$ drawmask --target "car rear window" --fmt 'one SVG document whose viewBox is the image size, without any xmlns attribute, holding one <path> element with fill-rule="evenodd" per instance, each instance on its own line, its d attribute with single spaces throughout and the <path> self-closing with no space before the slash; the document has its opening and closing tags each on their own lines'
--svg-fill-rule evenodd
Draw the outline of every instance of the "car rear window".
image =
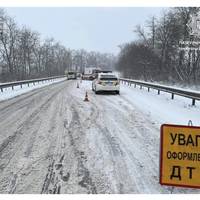
<svg viewBox="0 0 200 200">
<path fill-rule="evenodd" d="M 100 80 L 118 80 L 116 76 L 114 75 L 101 75 L 100 78 Z"/>
<path fill-rule="evenodd" d="M 68 72 L 69 76 L 70 75 L 76 74 L 73 72 Z"/>
</svg>

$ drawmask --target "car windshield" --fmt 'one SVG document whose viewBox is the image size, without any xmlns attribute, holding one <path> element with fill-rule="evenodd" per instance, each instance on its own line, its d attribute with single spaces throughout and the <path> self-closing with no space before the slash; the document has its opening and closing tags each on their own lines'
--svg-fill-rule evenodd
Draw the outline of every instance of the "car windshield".
<svg viewBox="0 0 200 200">
<path fill-rule="evenodd" d="M 116 76 L 114 75 L 101 75 L 100 78 L 100 80 L 118 80 Z"/>
<path fill-rule="evenodd" d="M 69 75 L 73 75 L 75 73 L 73 72 L 68 72 Z"/>
</svg>

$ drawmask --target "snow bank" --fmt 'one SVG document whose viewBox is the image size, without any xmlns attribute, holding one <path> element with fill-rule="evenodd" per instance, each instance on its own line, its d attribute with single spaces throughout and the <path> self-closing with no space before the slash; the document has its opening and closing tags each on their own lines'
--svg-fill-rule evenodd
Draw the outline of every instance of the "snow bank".
<svg viewBox="0 0 200 200">
<path fill-rule="evenodd" d="M 3 92 L 0 92 L 0 101 L 9 99 L 22 94 L 26 93 L 35 89 L 50 85 L 54 83 L 60 82 L 64 80 L 66 80 L 66 78 L 59 78 L 57 79 L 53 79 L 52 81 L 42 82 L 44 83 L 40 82 L 35 82 L 35 86 L 33 83 L 29 83 L 29 87 L 28 88 L 28 84 L 23 84 L 22 89 L 20 85 L 19 86 L 15 86 L 13 91 L 11 87 L 5 88 L 4 87 Z"/>
<path fill-rule="evenodd" d="M 177 124 L 187 125 L 189 120 L 192 120 L 193 124 L 193 125 L 200 126 L 200 102 L 198 101 L 197 101 L 195 106 L 192 106 L 192 100 L 190 99 L 174 95 L 175 99 L 173 101 L 171 98 L 171 94 L 166 93 L 162 92 L 158 95 L 156 90 L 151 89 L 149 93 L 146 88 L 142 89 L 130 87 L 126 85 L 121 85 L 121 96 L 123 96 L 130 101 L 137 107 L 145 114 L 147 115 L 158 124 L 168 123 Z"/>
</svg>

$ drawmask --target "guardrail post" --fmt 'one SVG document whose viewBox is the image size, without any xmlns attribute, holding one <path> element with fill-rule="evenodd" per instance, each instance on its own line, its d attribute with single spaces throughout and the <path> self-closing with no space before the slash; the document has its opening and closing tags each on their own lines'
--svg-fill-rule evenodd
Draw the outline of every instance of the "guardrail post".
<svg viewBox="0 0 200 200">
<path fill-rule="evenodd" d="M 192 99 L 192 106 L 196 105 L 195 104 L 195 99 Z"/>
<path fill-rule="evenodd" d="M 172 87 L 167 87 L 165 86 L 148 83 L 149 82 L 136 81 L 129 79 L 123 79 L 122 77 L 121 82 L 124 84 L 129 86 L 133 86 L 131 85 L 134 84 L 134 88 L 140 87 L 140 89 L 147 88 L 148 92 L 155 90 L 157 90 L 157 94 L 160 95 L 161 92 L 165 92 L 169 94 L 170 95 L 172 100 L 175 99 L 175 95 L 180 96 L 191 99 L 192 100 L 191 104 L 193 105 L 191 106 L 195 106 L 196 100 L 200 101 L 199 94 L 195 92 L 189 92 L 182 89 L 176 89 Z"/>
<path fill-rule="evenodd" d="M 27 84 L 28 88 L 32 83 L 35 86 L 38 82 L 38 85 L 41 81 L 43 82 L 47 82 L 49 81 L 54 82 L 54 80 L 55 80 L 59 77 L 54 76 L 56 77 L 49 77 L 46 79 L 47 78 L 41 79 L 33 79 L 20 81 L 16 81 L 12 83 L 6 83 L 0 84 L 0 92 L 4 92 L 4 88 L 12 88 L 10 89 L 14 90 L 14 87 L 17 86 L 21 88 L 23 88 L 23 84 L 27 85 L 25 84 Z M 127 80 L 127 84 L 131 86 L 131 82 L 128 82 Z M 126 83 L 125 80 L 124 82 Z"/>
</svg>

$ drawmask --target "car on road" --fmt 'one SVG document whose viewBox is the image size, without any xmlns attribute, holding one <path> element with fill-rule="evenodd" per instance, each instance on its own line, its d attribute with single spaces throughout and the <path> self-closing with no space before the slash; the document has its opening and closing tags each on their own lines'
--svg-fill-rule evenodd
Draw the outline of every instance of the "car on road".
<svg viewBox="0 0 200 200">
<path fill-rule="evenodd" d="M 67 71 L 67 76 L 68 80 L 71 79 L 77 79 L 77 75 L 76 72 L 70 71 L 68 73 Z"/>
<path fill-rule="evenodd" d="M 85 68 L 84 73 L 82 75 L 82 79 L 85 80 L 94 80 L 96 78 L 96 74 L 102 70 L 98 68 Z"/>
<path fill-rule="evenodd" d="M 111 73 L 98 73 L 97 78 L 93 80 L 92 85 L 92 89 L 96 94 L 100 92 L 107 92 L 105 91 L 115 92 L 116 94 L 120 94 L 120 85 L 118 77 L 115 74 Z"/>
</svg>

